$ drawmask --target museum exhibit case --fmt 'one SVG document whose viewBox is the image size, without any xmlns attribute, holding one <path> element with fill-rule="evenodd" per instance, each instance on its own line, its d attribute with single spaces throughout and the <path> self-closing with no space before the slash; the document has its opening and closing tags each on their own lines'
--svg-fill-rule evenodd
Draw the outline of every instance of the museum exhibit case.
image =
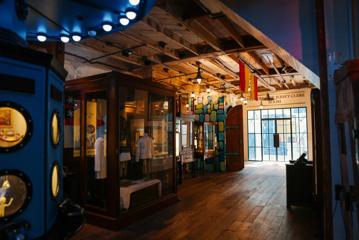
<svg viewBox="0 0 359 240">
<path fill-rule="evenodd" d="M 116 72 L 112 72 L 85 78 L 68 81 L 65 86 L 66 95 L 65 106 L 65 135 L 64 158 L 65 166 L 71 177 L 70 186 L 78 186 L 81 191 L 69 188 L 68 194 L 78 199 L 85 208 L 90 223 L 110 228 L 117 228 L 139 218 L 143 215 L 177 200 L 175 176 L 175 115 L 174 90 L 150 81 L 141 80 L 131 76 Z"/>
</svg>

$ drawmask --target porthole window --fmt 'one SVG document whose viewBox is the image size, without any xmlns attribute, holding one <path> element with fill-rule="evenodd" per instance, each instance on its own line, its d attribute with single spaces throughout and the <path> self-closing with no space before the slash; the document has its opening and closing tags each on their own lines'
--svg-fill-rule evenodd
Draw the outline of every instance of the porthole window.
<svg viewBox="0 0 359 240">
<path fill-rule="evenodd" d="M 52 168 L 51 175 L 51 189 L 52 197 L 55 198 L 58 196 L 60 188 L 60 180 L 59 167 L 57 163 L 55 163 Z"/>
<path fill-rule="evenodd" d="M 26 142 L 31 136 L 32 130 L 32 122 L 30 116 L 24 108 L 14 103 L 10 102 L 0 102 L 0 152 L 10 152 L 19 148 L 22 148 Z"/>
<path fill-rule="evenodd" d="M 4 170 L 0 172 L 0 222 L 7 221 L 12 217 L 23 212 L 26 207 L 31 199 L 32 190 L 30 181 L 23 173 L 16 171 L 4 171 Z"/>
<path fill-rule="evenodd" d="M 55 111 L 52 115 L 51 126 L 51 136 L 52 142 L 55 146 L 59 144 L 60 140 L 60 121 L 59 114 L 56 112 Z"/>
</svg>

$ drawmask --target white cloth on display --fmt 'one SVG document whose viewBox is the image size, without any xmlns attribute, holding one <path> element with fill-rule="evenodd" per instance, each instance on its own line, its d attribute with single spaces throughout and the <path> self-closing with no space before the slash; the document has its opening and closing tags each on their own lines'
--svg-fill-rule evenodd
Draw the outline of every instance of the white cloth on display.
<svg viewBox="0 0 359 240">
<path fill-rule="evenodd" d="M 104 142 L 104 138 L 102 137 L 98 137 L 96 140 L 94 145 L 95 149 L 95 156 L 94 167 L 95 175 L 96 179 L 105 179 L 107 176 L 107 164 L 105 154 Z"/>
<path fill-rule="evenodd" d="M 136 160 L 138 163 L 139 159 L 150 159 L 152 158 L 154 154 L 154 149 L 153 140 L 146 132 L 143 137 L 138 140 L 136 152 Z"/>
</svg>

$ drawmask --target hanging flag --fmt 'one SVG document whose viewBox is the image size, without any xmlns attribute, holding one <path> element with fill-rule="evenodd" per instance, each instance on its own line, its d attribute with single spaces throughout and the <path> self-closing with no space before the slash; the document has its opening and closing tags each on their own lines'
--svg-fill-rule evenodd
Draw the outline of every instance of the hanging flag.
<svg viewBox="0 0 359 240">
<path fill-rule="evenodd" d="M 250 84 L 250 99 L 253 100 L 258 100 L 258 80 L 256 76 L 255 77 L 253 73 L 251 73 L 252 77 L 251 75 Z"/>
<path fill-rule="evenodd" d="M 240 82 L 240 89 L 243 93 L 245 90 L 245 67 L 244 62 L 243 64 L 240 60 L 239 62 L 239 66 Z"/>
<path fill-rule="evenodd" d="M 252 74 L 250 70 L 243 62 L 239 61 L 240 73 L 240 90 L 244 93 L 248 93 L 248 89 L 250 81 L 249 77 L 250 78 Z"/>
<path fill-rule="evenodd" d="M 254 84 L 253 88 L 254 94 L 254 100 L 258 101 L 258 79 L 255 75 L 254 77 Z"/>
</svg>

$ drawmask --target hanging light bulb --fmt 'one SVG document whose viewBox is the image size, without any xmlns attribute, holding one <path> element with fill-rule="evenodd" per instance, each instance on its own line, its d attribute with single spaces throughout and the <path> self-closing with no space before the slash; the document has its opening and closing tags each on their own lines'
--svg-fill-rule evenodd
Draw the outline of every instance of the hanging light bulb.
<svg viewBox="0 0 359 240">
<path fill-rule="evenodd" d="M 81 41 L 82 38 L 80 34 L 78 33 L 76 33 L 72 35 L 72 37 L 73 41 L 77 42 Z"/>
<path fill-rule="evenodd" d="M 189 109 L 189 104 L 188 103 L 185 105 L 187 109 L 188 107 Z"/>
<path fill-rule="evenodd" d="M 38 33 L 37 36 L 37 40 L 40 42 L 44 42 L 48 39 L 47 38 L 46 34 L 42 33 Z"/>
<path fill-rule="evenodd" d="M 209 86 L 207 86 L 206 92 L 209 93 L 211 92 L 209 91 L 211 91 Z"/>
<path fill-rule="evenodd" d="M 68 43 L 70 41 L 70 37 L 67 35 L 61 35 L 60 38 L 61 42 L 66 43 Z"/>
<path fill-rule="evenodd" d="M 194 92 L 192 92 L 191 95 L 192 98 L 196 97 L 195 96 Z"/>
<path fill-rule="evenodd" d="M 137 6 L 140 2 L 140 0 L 129 0 L 129 3 L 133 6 Z"/>
<path fill-rule="evenodd" d="M 198 66 L 196 78 L 198 84 L 200 84 L 202 80 L 201 72 L 200 63 L 201 62 L 196 62 L 197 66 Z"/>
<path fill-rule="evenodd" d="M 102 24 L 102 27 L 105 32 L 110 32 L 113 28 L 112 24 L 111 24 L 107 22 L 106 22 Z"/>
<path fill-rule="evenodd" d="M 263 109 L 264 105 L 263 107 L 263 103 L 261 99 L 260 108 L 261 109 Z"/>
<path fill-rule="evenodd" d="M 128 25 L 130 21 L 127 17 L 123 16 L 119 18 L 119 23 L 123 26 L 127 26 Z"/>
<path fill-rule="evenodd" d="M 137 14 L 134 10 L 130 9 L 126 11 L 126 17 L 130 20 L 134 20 L 137 16 Z"/>
<path fill-rule="evenodd" d="M 245 106 L 247 103 L 247 99 L 244 99 L 243 102 Z"/>
</svg>

